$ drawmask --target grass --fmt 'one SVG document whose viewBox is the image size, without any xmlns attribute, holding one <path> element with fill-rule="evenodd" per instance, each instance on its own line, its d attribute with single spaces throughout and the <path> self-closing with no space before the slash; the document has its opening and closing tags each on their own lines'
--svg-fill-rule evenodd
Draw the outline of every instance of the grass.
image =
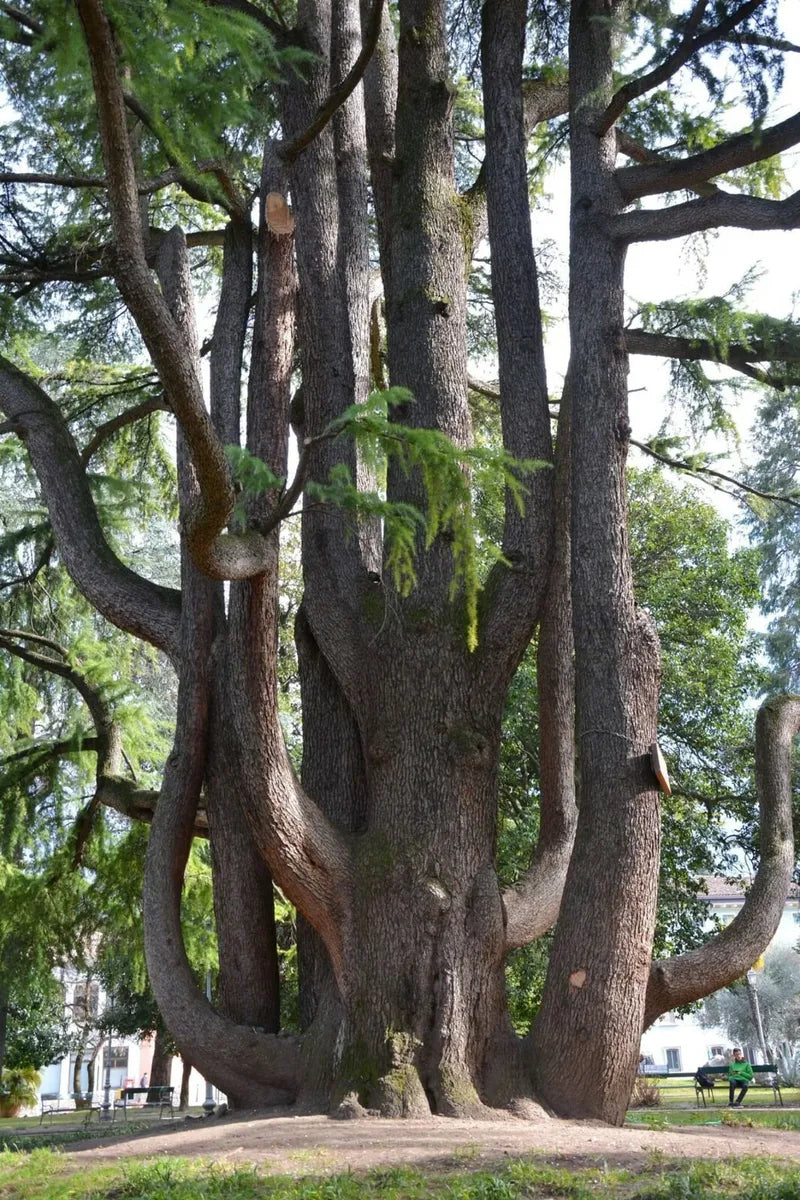
<svg viewBox="0 0 800 1200">
<path fill-rule="evenodd" d="M 464 1171 L 430 1174 L 406 1168 L 381 1169 L 359 1176 L 348 1173 L 321 1178 L 294 1179 L 270 1174 L 257 1166 L 228 1167 L 213 1163 L 173 1159 L 141 1163 L 122 1160 L 111 1165 L 83 1166 L 78 1174 L 62 1154 L 38 1149 L 29 1154 L 0 1153 L 0 1199 L 5 1200 L 132 1200 L 305 1200 L 557 1200 L 795 1200 L 800 1194 L 800 1166 L 788 1167 L 769 1160 L 718 1160 L 688 1164 L 652 1155 L 639 1172 L 610 1168 L 605 1164 L 572 1170 L 532 1157 L 518 1160 L 496 1171 Z"/>
</svg>

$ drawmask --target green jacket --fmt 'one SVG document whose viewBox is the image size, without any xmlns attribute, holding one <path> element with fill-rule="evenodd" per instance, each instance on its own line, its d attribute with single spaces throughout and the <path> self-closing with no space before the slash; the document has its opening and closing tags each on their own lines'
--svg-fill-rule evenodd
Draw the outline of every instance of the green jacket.
<svg viewBox="0 0 800 1200">
<path fill-rule="evenodd" d="M 744 1083 L 749 1083 L 753 1078 L 754 1074 L 752 1066 L 748 1062 L 744 1061 L 739 1062 L 733 1061 L 728 1065 L 728 1080 Z"/>
</svg>

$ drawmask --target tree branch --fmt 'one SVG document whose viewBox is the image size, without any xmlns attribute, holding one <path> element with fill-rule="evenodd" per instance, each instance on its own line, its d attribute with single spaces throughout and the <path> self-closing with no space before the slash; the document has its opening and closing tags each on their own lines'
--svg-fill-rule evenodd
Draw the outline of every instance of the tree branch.
<svg viewBox="0 0 800 1200">
<path fill-rule="evenodd" d="M 787 385 L 787 379 L 755 366 L 755 363 L 773 360 L 781 362 L 800 362 L 800 346 L 794 347 L 778 344 L 769 347 L 759 341 L 746 346 L 735 344 L 724 346 L 716 344 L 705 338 L 681 337 L 628 328 L 624 334 L 627 353 L 687 360 L 716 362 L 734 369 L 763 384 L 783 391 Z"/>
<path fill-rule="evenodd" d="M 800 142 L 800 112 L 768 129 L 755 129 L 728 139 L 706 151 L 678 160 L 662 159 L 659 164 L 622 168 L 615 172 L 615 178 L 625 198 L 629 202 L 647 195 L 684 189 L 697 190 L 708 179 L 741 167 L 765 160 Z"/>
<path fill-rule="evenodd" d="M 658 461 L 673 468 L 699 478 L 707 477 L 729 483 L 743 492 L 768 500 L 782 503 L 800 509 L 800 501 L 787 495 L 766 492 L 755 488 L 733 477 L 708 467 L 692 463 L 688 461 L 668 457 L 647 443 L 642 443 L 630 437 L 630 444 L 636 447 Z"/>
<path fill-rule="evenodd" d="M 648 73 L 630 81 L 617 91 L 608 105 L 600 120 L 596 132 L 599 137 L 605 134 L 631 102 L 668 80 L 698 52 L 714 42 L 724 38 L 733 31 L 738 24 L 748 19 L 765 0 L 747 0 L 732 12 L 724 21 L 696 36 L 696 32 L 705 14 L 708 0 L 697 0 L 686 23 L 684 36 L 678 48 L 660 65 Z"/>
<path fill-rule="evenodd" d="M 789 890 L 794 864 L 794 848 L 792 822 L 791 753 L 793 739 L 800 728 L 800 696 L 781 696 L 765 702 L 759 711 L 756 723 L 756 782 L 759 800 L 761 857 L 756 877 L 741 910 L 728 927 L 703 946 L 679 956 L 652 962 L 647 993 L 644 1027 L 648 1027 L 659 1015 L 680 1005 L 691 1003 L 741 978 L 768 945 L 779 923 Z"/>
<path fill-rule="evenodd" d="M 186 544 L 196 564 L 210 577 L 220 579 L 245 578 L 261 572 L 268 557 L 263 539 L 256 532 L 238 536 L 222 534 L 233 510 L 234 496 L 224 452 L 206 410 L 196 355 L 148 270 L 139 212 L 137 185 L 125 117 L 125 105 L 119 77 L 112 31 L 100 0 L 76 0 L 88 47 L 98 112 L 115 243 L 115 279 L 124 300 L 138 326 L 185 435 L 198 480 L 199 496 L 185 518 Z M 182 238 L 182 232 L 175 230 L 166 236 Z"/>
<path fill-rule="evenodd" d="M 164 398 L 160 396 L 147 399 L 98 426 L 89 442 L 85 445 L 80 455 L 81 462 L 85 467 L 101 445 L 121 429 L 153 413 L 160 411 L 166 412 L 171 411 Z"/>
<path fill-rule="evenodd" d="M 122 564 L 110 548 L 102 532 L 78 451 L 59 409 L 39 386 L 0 356 L 0 407 L 24 442 L 43 491 L 59 553 L 76 586 L 95 608 L 115 625 L 163 649 L 170 657 L 176 657 L 180 594 L 147 581 Z"/>
<path fill-rule="evenodd" d="M 800 227 L 800 190 L 780 202 L 742 195 L 732 195 L 725 193 L 658 210 L 642 210 L 626 213 L 611 219 L 608 223 L 609 234 L 621 242 L 632 242 L 667 240 L 718 227 L 731 227 L 755 230 L 785 230 Z"/>
<path fill-rule="evenodd" d="M 372 10 L 361 50 L 350 70 L 341 82 L 333 89 L 328 98 L 319 108 L 307 128 L 288 145 L 278 149 L 279 156 L 290 165 L 298 156 L 324 129 L 334 114 L 345 102 L 361 80 L 366 70 L 380 35 L 384 0 L 373 0 Z"/>
<path fill-rule="evenodd" d="M 673 165 L 673 161 L 663 155 L 644 146 L 629 135 L 623 130 L 617 129 L 617 146 L 619 151 L 640 164 L 649 165 Z M 720 190 L 716 185 L 708 183 L 700 183 L 692 189 L 697 195 L 706 196 L 718 194 Z"/>
</svg>

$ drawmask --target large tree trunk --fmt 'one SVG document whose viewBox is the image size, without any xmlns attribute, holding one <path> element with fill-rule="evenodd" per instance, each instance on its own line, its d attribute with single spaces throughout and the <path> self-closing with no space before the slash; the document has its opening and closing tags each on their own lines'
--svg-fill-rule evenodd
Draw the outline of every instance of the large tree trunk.
<svg viewBox="0 0 800 1200">
<path fill-rule="evenodd" d="M 612 89 L 611 27 L 606 4 L 583 0 L 572 5 L 571 38 L 572 221 L 570 294 L 572 429 L 572 563 L 578 750 L 580 772 L 578 828 L 540 1013 L 534 1030 L 531 1060 L 540 1092 L 558 1113 L 622 1121 L 635 1074 L 654 931 L 660 838 L 658 797 L 648 751 L 656 739 L 659 666 L 657 638 L 648 618 L 635 607 L 626 534 L 625 467 L 629 430 L 627 411 L 627 365 L 623 337 L 623 291 L 624 249 L 605 230 L 602 222 L 622 205 L 613 176 L 616 148 L 614 131 L 599 138 L 594 128 Z"/>
</svg>

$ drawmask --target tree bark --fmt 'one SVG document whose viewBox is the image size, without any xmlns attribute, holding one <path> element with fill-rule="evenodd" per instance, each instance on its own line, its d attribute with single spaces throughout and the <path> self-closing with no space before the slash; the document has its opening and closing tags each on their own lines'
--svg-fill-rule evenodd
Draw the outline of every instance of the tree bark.
<svg viewBox="0 0 800 1200">
<path fill-rule="evenodd" d="M 616 147 L 614 132 L 597 137 L 598 107 L 610 100 L 612 80 L 611 25 L 607 6 L 596 0 L 578 0 L 572 5 L 570 30 L 572 163 L 570 304 L 572 420 L 572 587 L 575 652 L 578 751 L 580 774 L 577 833 L 541 1008 L 530 1039 L 531 1063 L 539 1091 L 556 1112 L 622 1123 L 635 1074 L 654 927 L 659 855 L 659 807 L 648 747 L 656 740 L 659 667 L 657 638 L 648 618 L 635 607 L 626 535 L 625 466 L 629 432 L 623 324 L 624 250 L 605 233 L 602 219 L 617 212 L 622 204 L 613 176 Z"/>
</svg>

